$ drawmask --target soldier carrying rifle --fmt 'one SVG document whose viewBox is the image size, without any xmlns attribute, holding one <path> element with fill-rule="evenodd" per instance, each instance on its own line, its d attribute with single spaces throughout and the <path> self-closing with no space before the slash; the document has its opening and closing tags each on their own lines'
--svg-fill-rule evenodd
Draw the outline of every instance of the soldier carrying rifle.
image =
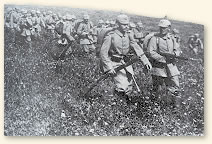
<svg viewBox="0 0 212 144">
<path fill-rule="evenodd" d="M 144 65 L 146 69 L 150 70 L 152 67 L 149 61 L 141 48 L 136 42 L 132 35 L 130 34 L 129 27 L 129 19 L 127 15 L 119 15 L 116 20 L 117 28 L 109 32 L 105 37 L 100 51 L 100 55 L 103 66 L 104 71 L 109 73 L 112 75 L 115 86 L 114 94 L 119 96 L 122 99 L 128 103 L 129 102 L 130 102 L 129 96 L 132 91 L 132 85 L 134 73 L 132 66 L 130 65 L 118 71 L 114 70 L 118 67 L 129 61 L 127 57 L 130 52 L 130 48 L 132 48 L 133 52 L 137 55 Z"/>
<path fill-rule="evenodd" d="M 153 84 L 152 97 L 156 97 L 157 99 L 160 89 L 164 82 L 165 83 L 167 92 L 173 96 L 174 100 L 175 106 L 178 107 L 180 106 L 181 96 L 180 98 L 179 83 L 179 76 L 180 74 L 176 65 L 175 64 L 175 57 L 170 57 L 170 55 L 179 56 L 181 51 L 179 45 L 180 44 L 177 44 L 176 40 L 173 35 L 170 34 L 171 23 L 170 21 L 166 19 L 161 19 L 158 25 L 160 30 L 158 34 L 154 35 L 150 40 L 147 50 L 152 66 L 153 66 L 152 71 L 152 80 Z"/>
<path fill-rule="evenodd" d="M 77 29 L 77 34 L 79 35 L 80 39 L 80 46 L 85 52 L 90 54 L 92 55 L 95 51 L 95 49 L 93 37 L 93 24 L 90 20 L 89 22 L 89 15 L 85 14 L 83 17 L 83 22 L 80 23 L 78 28 Z"/>
</svg>

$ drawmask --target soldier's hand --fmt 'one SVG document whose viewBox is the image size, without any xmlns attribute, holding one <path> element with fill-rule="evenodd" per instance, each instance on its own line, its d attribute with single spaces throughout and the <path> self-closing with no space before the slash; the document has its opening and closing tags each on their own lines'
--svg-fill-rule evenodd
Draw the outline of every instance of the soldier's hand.
<svg viewBox="0 0 212 144">
<path fill-rule="evenodd" d="M 111 75 L 115 75 L 116 73 L 117 72 L 113 69 L 112 69 L 107 72 Z"/>
</svg>

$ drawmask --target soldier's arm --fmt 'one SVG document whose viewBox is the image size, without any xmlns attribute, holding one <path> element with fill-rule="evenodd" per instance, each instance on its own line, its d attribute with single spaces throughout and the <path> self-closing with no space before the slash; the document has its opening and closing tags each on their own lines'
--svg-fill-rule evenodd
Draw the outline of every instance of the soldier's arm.
<svg viewBox="0 0 212 144">
<path fill-rule="evenodd" d="M 148 59 L 144 53 L 142 48 L 138 45 L 134 37 L 135 36 L 131 34 L 129 35 L 130 41 L 130 47 L 132 47 L 137 56 L 140 58 L 141 62 L 145 65 L 150 65 L 150 63 Z"/>
<path fill-rule="evenodd" d="M 88 33 L 84 32 L 83 28 L 83 24 L 81 23 L 78 28 L 77 30 L 77 34 L 83 36 L 84 36 Z"/>
<path fill-rule="evenodd" d="M 178 44 L 175 38 L 173 39 L 174 45 L 173 43 L 174 47 L 173 51 L 176 56 L 179 56 L 181 53 L 181 51 L 179 43 Z"/>
<path fill-rule="evenodd" d="M 203 44 L 201 40 L 202 39 L 198 39 L 198 43 L 199 43 L 201 49 L 203 49 Z"/>
<path fill-rule="evenodd" d="M 193 48 L 193 47 L 191 43 L 192 39 L 190 38 L 189 37 L 188 44 L 189 48 Z"/>
<path fill-rule="evenodd" d="M 14 21 L 14 14 L 12 13 L 10 17 L 10 27 L 13 28 L 13 27 L 14 23 L 13 25 Z"/>
<path fill-rule="evenodd" d="M 110 57 L 108 55 L 109 50 L 111 46 L 111 37 L 112 36 L 108 35 L 104 38 L 104 41 L 101 48 L 100 53 L 100 57 L 103 63 L 103 65 L 106 71 L 108 71 L 112 69 L 113 69 L 112 62 L 110 59 Z"/>
<path fill-rule="evenodd" d="M 150 55 L 150 57 L 157 61 L 162 63 L 166 63 L 166 58 L 158 53 L 157 50 L 158 52 L 157 48 L 158 50 L 157 46 L 156 37 L 152 37 L 150 40 L 147 50 L 147 51 Z"/>
<path fill-rule="evenodd" d="M 45 23 L 43 19 L 41 18 L 40 17 L 41 21 L 41 25 L 44 27 L 45 27 Z"/>
</svg>

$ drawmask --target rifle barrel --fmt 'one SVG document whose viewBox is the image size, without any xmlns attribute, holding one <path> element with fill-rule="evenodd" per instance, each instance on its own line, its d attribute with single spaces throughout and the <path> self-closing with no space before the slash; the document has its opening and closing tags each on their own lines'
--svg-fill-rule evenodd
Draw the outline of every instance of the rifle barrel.
<svg viewBox="0 0 212 144">
<path fill-rule="evenodd" d="M 88 88 L 86 88 L 83 95 L 86 96 L 99 82 L 108 78 L 110 75 L 107 71 L 106 73 L 97 80 L 91 84 Z M 121 70 L 130 65 L 131 65 L 139 60 L 139 59 L 140 58 L 136 57 L 134 58 L 130 61 L 116 68 L 115 69 L 116 73 L 117 72 Z"/>
</svg>

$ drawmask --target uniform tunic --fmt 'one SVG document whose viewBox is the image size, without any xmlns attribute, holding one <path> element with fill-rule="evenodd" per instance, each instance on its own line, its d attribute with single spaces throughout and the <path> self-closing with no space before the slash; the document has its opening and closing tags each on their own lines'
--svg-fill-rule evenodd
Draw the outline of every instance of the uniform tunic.
<svg viewBox="0 0 212 144">
<path fill-rule="evenodd" d="M 126 56 L 128 53 L 129 55 L 130 48 L 131 46 L 136 54 L 136 55 L 140 56 L 140 58 L 144 65 L 148 64 L 149 62 L 145 55 L 144 54 L 143 50 L 140 47 L 136 42 L 135 40 L 128 32 L 123 34 L 119 30 L 116 30 L 109 32 L 104 39 L 104 41 L 101 48 L 100 54 L 101 60 L 103 64 L 103 68 L 105 72 L 117 67 L 123 64 L 124 62 L 123 60 L 119 61 L 115 61 L 114 62 L 113 57 L 119 57 Z M 116 90 L 118 91 L 122 91 L 128 94 L 131 92 L 132 88 L 132 76 L 130 75 L 134 75 L 133 69 L 132 66 L 129 66 L 125 68 L 127 69 L 123 69 L 117 72 L 115 76 L 113 78 L 116 86 Z"/>
<path fill-rule="evenodd" d="M 189 47 L 192 51 L 193 50 L 194 53 L 197 54 L 200 46 L 201 49 L 203 49 L 203 45 L 201 40 L 198 38 L 194 39 L 196 38 L 191 37 L 189 40 L 188 45 L 189 43 Z"/>
<path fill-rule="evenodd" d="M 177 67 L 174 62 L 171 62 L 166 59 L 166 57 L 162 56 L 161 53 L 168 54 L 179 55 L 181 51 L 180 50 L 179 46 L 173 36 L 169 34 L 167 34 L 167 35 L 163 37 L 159 35 L 153 36 L 150 40 L 147 51 L 150 55 L 150 60 L 151 58 L 153 69 L 152 67 L 153 83 L 153 88 L 155 85 L 155 88 L 162 84 L 161 80 L 162 82 L 165 78 L 165 82 L 167 86 L 167 90 L 171 91 L 172 92 L 178 91 L 179 87 L 179 81 L 178 77 L 180 73 L 179 72 Z"/>
<path fill-rule="evenodd" d="M 80 39 L 80 45 L 82 49 L 85 49 L 83 50 L 87 53 L 92 52 L 95 50 L 95 46 L 93 45 L 94 41 L 92 34 L 91 36 L 93 25 L 91 22 L 86 23 L 82 22 L 82 24 L 81 22 L 77 30 L 77 34 L 79 35 Z"/>
</svg>

